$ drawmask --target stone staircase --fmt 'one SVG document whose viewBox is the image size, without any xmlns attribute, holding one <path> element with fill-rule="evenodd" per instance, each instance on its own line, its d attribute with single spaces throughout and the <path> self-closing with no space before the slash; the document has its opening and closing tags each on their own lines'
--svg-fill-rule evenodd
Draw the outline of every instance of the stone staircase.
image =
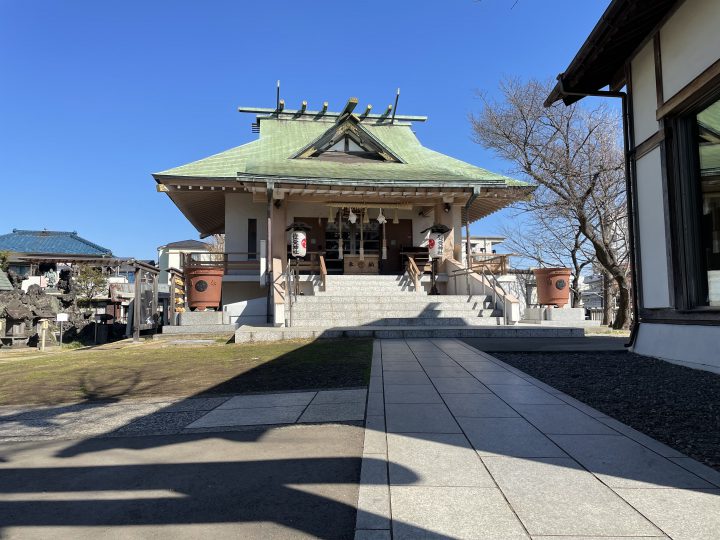
<svg viewBox="0 0 720 540">
<path fill-rule="evenodd" d="M 369 326 L 376 327 L 447 327 L 498 326 L 504 323 L 501 310 L 493 308 L 491 296 L 444 295 L 430 296 L 422 289 L 417 292 L 408 276 L 378 275 L 329 275 L 325 290 L 315 286 L 313 295 L 299 295 L 291 313 L 286 308 L 286 319 L 291 322 L 292 327 L 321 328 Z"/>
</svg>

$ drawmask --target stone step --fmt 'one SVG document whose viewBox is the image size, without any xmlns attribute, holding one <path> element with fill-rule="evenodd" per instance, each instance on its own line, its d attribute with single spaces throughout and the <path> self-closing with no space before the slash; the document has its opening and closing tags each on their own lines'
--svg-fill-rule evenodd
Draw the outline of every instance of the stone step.
<svg viewBox="0 0 720 540">
<path fill-rule="evenodd" d="M 372 317 L 376 318 L 385 317 L 419 317 L 427 319 L 437 319 L 445 317 L 483 317 L 500 316 L 494 312 L 500 310 L 463 308 L 443 309 L 435 309 L 434 307 L 418 309 L 375 309 L 371 306 L 367 306 L 368 309 L 359 310 L 353 306 L 333 306 L 334 309 L 319 309 L 312 307 L 295 305 L 293 309 L 293 316 L 311 319 L 323 319 L 329 317 L 367 318 Z"/>
<path fill-rule="evenodd" d="M 233 324 L 183 324 L 185 325 L 171 326 L 167 325 L 163 326 L 162 333 L 165 334 L 214 334 L 230 334 L 237 329 L 237 325 Z"/>
<path fill-rule="evenodd" d="M 316 291 L 314 296 L 327 297 L 340 297 L 344 298 L 350 296 L 360 296 L 364 297 L 381 295 L 385 296 L 398 297 L 414 295 L 417 296 L 427 296 L 426 291 L 417 291 L 413 289 L 399 290 L 401 289 L 386 289 L 382 288 L 364 289 L 357 287 L 352 288 L 338 289 L 330 289 L 326 291 Z"/>
<path fill-rule="evenodd" d="M 334 296 L 319 294 L 314 295 L 298 295 L 296 298 L 298 304 L 326 304 L 349 303 L 358 303 L 365 305 L 371 302 L 379 304 L 420 304 L 424 305 L 433 304 L 469 304 L 485 302 L 492 302 L 492 296 L 480 295 L 469 297 L 465 295 L 438 295 L 434 296 L 418 294 L 400 295 L 389 296 L 389 295 L 355 295 L 344 296 L 341 300 Z"/>
<path fill-rule="evenodd" d="M 501 326 L 483 327 L 476 326 L 472 327 L 420 327 L 412 328 L 404 327 L 374 326 L 335 328 L 275 328 L 242 326 L 235 331 L 235 343 L 241 343 L 259 341 L 277 341 L 297 339 L 354 338 L 364 337 L 380 339 L 441 338 L 516 338 L 528 337 L 545 338 L 570 337 L 584 337 L 584 330 L 580 328 L 534 327 Z"/>
<path fill-rule="evenodd" d="M 323 328 L 354 326 L 383 326 L 406 327 L 416 327 L 477 326 L 500 325 L 504 323 L 503 317 L 457 317 L 429 318 L 409 317 L 405 318 L 395 317 L 384 317 L 375 319 L 363 317 L 354 318 L 346 317 L 334 319 L 297 318 L 293 315 L 292 327 L 325 327 Z"/>
</svg>

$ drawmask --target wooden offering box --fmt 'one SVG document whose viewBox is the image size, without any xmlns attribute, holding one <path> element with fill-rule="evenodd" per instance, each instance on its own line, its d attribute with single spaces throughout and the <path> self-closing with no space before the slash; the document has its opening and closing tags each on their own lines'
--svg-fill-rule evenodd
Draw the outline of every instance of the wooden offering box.
<svg viewBox="0 0 720 540">
<path fill-rule="evenodd" d="M 344 255 L 344 274 L 379 274 L 379 255 L 365 255 L 364 260 L 360 260 L 360 255 Z"/>
</svg>

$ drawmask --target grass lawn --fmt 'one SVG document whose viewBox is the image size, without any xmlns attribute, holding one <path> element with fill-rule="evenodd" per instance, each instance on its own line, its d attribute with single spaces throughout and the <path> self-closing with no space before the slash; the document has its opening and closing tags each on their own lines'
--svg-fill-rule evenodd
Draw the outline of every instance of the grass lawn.
<svg viewBox="0 0 720 540">
<path fill-rule="evenodd" d="M 0 355 L 0 405 L 25 404 L 54 404 L 99 399 L 118 399 L 155 396 L 188 396 L 326 388 L 353 387 L 368 385 L 372 348 L 372 339 L 345 339 L 244 344 L 173 345 L 151 342 L 119 348 L 98 348 L 40 354 L 36 352 L 22 354 Z"/>
</svg>

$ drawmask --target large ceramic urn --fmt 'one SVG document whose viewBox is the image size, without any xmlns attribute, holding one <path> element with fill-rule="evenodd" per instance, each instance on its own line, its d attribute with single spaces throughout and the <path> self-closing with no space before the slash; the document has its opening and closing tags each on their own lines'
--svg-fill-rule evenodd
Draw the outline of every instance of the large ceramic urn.
<svg viewBox="0 0 720 540">
<path fill-rule="evenodd" d="M 220 267 L 198 267 L 185 269 L 185 280 L 187 285 L 188 299 L 188 305 L 191 310 L 205 310 L 209 308 L 219 310 L 221 302 L 222 280 L 224 269 L 221 265 Z"/>
<path fill-rule="evenodd" d="M 569 268 L 539 268 L 532 271 L 536 276 L 538 304 L 543 305 L 553 305 L 557 307 L 564 307 L 569 301 L 570 284 L 571 272 Z"/>
</svg>

